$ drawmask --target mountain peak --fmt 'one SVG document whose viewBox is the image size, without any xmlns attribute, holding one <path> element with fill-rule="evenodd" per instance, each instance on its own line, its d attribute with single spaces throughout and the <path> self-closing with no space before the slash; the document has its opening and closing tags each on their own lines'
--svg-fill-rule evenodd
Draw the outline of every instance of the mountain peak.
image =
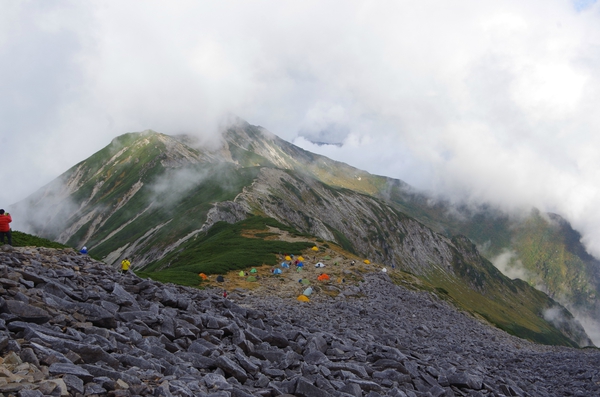
<svg viewBox="0 0 600 397">
<path fill-rule="evenodd" d="M 451 299 L 490 315 L 496 323 L 511 329 L 513 323 L 525 328 L 532 324 L 515 318 L 520 308 L 537 319 L 535 335 L 543 335 L 548 324 L 536 317 L 550 304 L 547 297 L 536 295 L 533 290 L 506 278 L 478 253 L 473 243 L 466 239 L 454 238 L 440 230 L 460 231 L 461 225 L 447 216 L 447 208 L 428 206 L 427 197 L 416 193 L 403 182 L 370 174 L 350 166 L 307 151 L 283 140 L 263 128 L 238 120 L 224 130 L 220 148 L 201 146 L 190 136 L 173 137 L 150 130 L 122 135 L 88 159 L 74 166 L 59 178 L 24 201 L 13 211 L 20 222 L 30 221 L 26 231 L 75 247 L 88 246 L 91 254 L 103 259 L 109 264 L 118 263 L 125 256 L 134 257 L 137 264 L 157 276 L 166 274 L 181 281 L 196 275 L 203 269 L 238 269 L 248 256 L 258 265 L 272 260 L 273 250 L 257 256 L 254 245 L 238 234 L 247 220 L 262 233 L 264 224 L 273 221 L 321 241 L 338 245 L 350 253 L 367 257 L 373 262 L 407 271 L 445 292 Z M 498 306 L 498 302 L 512 302 L 511 316 L 503 318 L 506 309 Z M 221 232 L 229 238 L 215 245 Z M 548 329 L 551 342 L 556 336 L 556 330 Z M 465 228 L 470 238 L 479 234 Z"/>
</svg>

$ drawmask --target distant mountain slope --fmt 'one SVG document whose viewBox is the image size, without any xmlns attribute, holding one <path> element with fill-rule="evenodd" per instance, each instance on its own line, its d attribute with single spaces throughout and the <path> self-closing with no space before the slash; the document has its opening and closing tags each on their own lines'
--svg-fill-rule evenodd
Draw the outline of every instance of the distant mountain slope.
<svg viewBox="0 0 600 397">
<path fill-rule="evenodd" d="M 580 236 L 566 221 L 555 214 L 543 214 L 534 209 L 526 216 L 512 216 L 486 205 L 474 206 L 458 206 L 440 199 L 435 199 L 416 190 L 402 181 L 370 174 L 347 165 L 306 151 L 268 133 L 272 144 L 263 146 L 259 151 L 268 163 L 312 177 L 328 186 L 347 189 L 382 199 L 391 207 L 413 218 L 448 237 L 458 234 L 465 235 L 480 247 L 487 258 L 492 259 L 508 251 L 514 253 L 510 265 L 525 271 L 518 272 L 527 282 L 540 288 L 570 308 L 592 319 L 600 319 L 600 304 L 598 300 L 600 289 L 600 262 L 587 253 L 579 240 Z M 235 136 L 235 142 L 248 152 L 238 149 L 237 154 L 250 153 L 258 147 L 264 130 L 245 124 L 243 128 L 233 128 L 227 131 L 226 136 Z M 394 259 L 389 255 L 378 255 L 376 259 L 388 262 Z"/>
<path fill-rule="evenodd" d="M 441 206 L 429 206 L 426 198 L 401 181 L 371 175 L 342 163 L 303 150 L 258 127 L 239 121 L 224 132 L 221 148 L 194 147 L 193 140 L 186 137 L 172 137 L 151 131 L 127 134 L 113 140 L 110 145 L 73 167 L 54 181 L 19 204 L 13 212 L 20 213 L 19 220 L 28 218 L 30 232 L 76 247 L 87 245 L 91 253 L 113 265 L 125 256 L 135 257 L 135 266 L 148 268 L 177 253 L 192 249 L 195 240 L 204 236 L 216 224 L 222 221 L 234 224 L 255 215 L 271 218 L 300 232 L 336 243 L 348 251 L 385 265 L 408 271 L 442 289 L 455 300 L 476 306 L 487 299 L 513 305 L 521 300 L 537 318 L 556 303 L 536 297 L 536 292 L 526 284 L 513 282 L 500 274 L 467 239 L 451 236 L 462 229 L 467 230 L 474 225 L 453 220 Z M 583 345 L 590 343 L 585 336 L 568 331 L 564 334 Z M 514 322 L 516 309 L 503 320 L 507 327 Z M 538 326 L 530 325 L 527 332 L 544 333 Z"/>
</svg>

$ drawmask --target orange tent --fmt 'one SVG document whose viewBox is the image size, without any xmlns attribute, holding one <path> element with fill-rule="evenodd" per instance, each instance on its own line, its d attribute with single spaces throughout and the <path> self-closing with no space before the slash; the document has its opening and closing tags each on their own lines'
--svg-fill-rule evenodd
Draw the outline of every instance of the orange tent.
<svg viewBox="0 0 600 397">
<path fill-rule="evenodd" d="M 203 273 L 199 273 L 199 275 L 198 275 L 201 279 L 205 281 L 206 280 L 208 279 L 207 275 Z"/>
<path fill-rule="evenodd" d="M 322 274 L 316 278 L 318 279 L 316 280 L 321 281 L 325 281 L 330 280 L 330 277 L 326 274 Z"/>
<path fill-rule="evenodd" d="M 307 302 L 311 301 L 310 300 L 307 296 L 303 295 L 299 295 L 297 298 L 298 301 Z"/>
</svg>

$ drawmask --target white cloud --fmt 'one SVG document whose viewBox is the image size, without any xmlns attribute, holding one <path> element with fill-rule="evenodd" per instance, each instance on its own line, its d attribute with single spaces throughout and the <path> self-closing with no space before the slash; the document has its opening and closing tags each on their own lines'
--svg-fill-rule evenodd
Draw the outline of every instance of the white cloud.
<svg viewBox="0 0 600 397">
<path fill-rule="evenodd" d="M 600 198 L 599 112 L 600 7 L 596 2 L 543 1 L 472 2 L 423 1 L 416 3 L 345 1 L 176 2 L 142 1 L 114 2 L 41 1 L 19 2 L 0 0 L 0 139 L 4 164 L 0 206 L 7 207 L 110 142 L 118 134 L 151 128 L 167 134 L 185 132 L 215 137 L 221 115 L 231 112 L 307 148 L 372 172 L 400 178 L 418 187 L 460 198 L 491 201 L 509 208 L 531 205 L 563 214 L 578 229 L 591 252 L 600 256 L 600 214 L 595 207 Z M 313 146 L 301 137 L 345 144 L 341 147 Z"/>
<path fill-rule="evenodd" d="M 527 273 L 521 261 L 515 251 L 505 249 L 502 253 L 491 259 L 491 261 L 495 267 L 499 269 L 503 274 L 511 279 L 515 279 L 517 278 L 525 281 L 529 281 L 530 277 Z"/>
</svg>

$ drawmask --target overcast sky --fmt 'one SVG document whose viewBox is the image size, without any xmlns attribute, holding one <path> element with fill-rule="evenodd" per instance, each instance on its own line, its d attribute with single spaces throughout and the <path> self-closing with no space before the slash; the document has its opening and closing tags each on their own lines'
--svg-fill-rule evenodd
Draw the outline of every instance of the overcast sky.
<svg viewBox="0 0 600 397">
<path fill-rule="evenodd" d="M 594 1 L 549 0 L 455 1 L 237 1 L 0 1 L 0 207 L 7 208 L 126 132 L 152 129 L 168 134 L 191 133 L 214 138 L 223 114 L 233 113 L 301 146 L 374 173 L 400 178 L 416 187 L 462 199 L 487 200 L 510 210 L 531 205 L 563 215 L 581 232 L 590 251 L 600 258 L 600 6 Z M 309 140 L 342 144 L 338 146 L 314 146 Z"/>
</svg>

